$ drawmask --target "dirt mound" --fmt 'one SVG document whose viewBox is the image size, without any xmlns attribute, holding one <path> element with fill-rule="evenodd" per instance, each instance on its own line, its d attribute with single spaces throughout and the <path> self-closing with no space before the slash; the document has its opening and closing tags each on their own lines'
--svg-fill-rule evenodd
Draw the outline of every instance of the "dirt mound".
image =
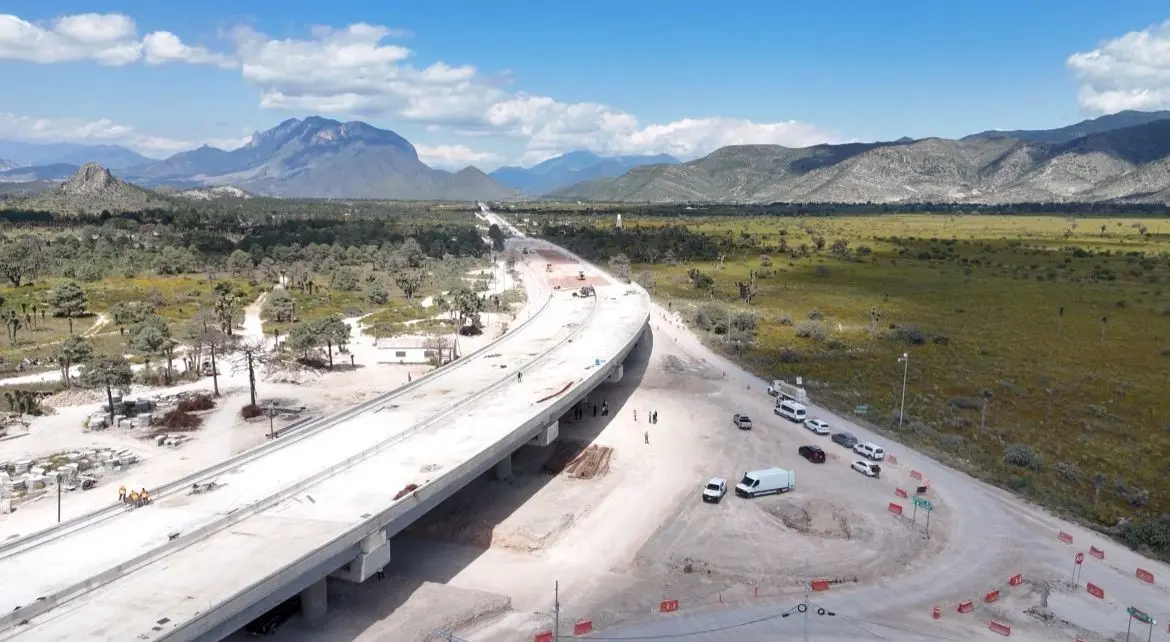
<svg viewBox="0 0 1170 642">
<path fill-rule="evenodd" d="M 857 538 L 861 534 L 853 524 L 854 521 L 850 512 L 843 508 L 832 503 L 814 499 L 801 503 L 788 503 L 767 507 L 768 512 L 778 518 L 790 529 L 803 533 L 817 536 L 850 540 Z"/>
</svg>

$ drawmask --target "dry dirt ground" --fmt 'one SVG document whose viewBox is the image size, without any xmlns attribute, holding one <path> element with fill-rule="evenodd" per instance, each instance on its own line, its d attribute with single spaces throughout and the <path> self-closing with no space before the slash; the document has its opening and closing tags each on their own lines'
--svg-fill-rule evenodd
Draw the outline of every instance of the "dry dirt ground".
<svg viewBox="0 0 1170 642">
<path fill-rule="evenodd" d="M 772 401 L 755 381 L 704 350 L 663 311 L 655 309 L 653 337 L 646 338 L 627 362 L 624 381 L 602 386 L 588 400 L 583 421 L 562 423 L 561 439 L 614 448 L 607 473 L 594 479 L 574 479 L 541 469 L 554 449 L 526 449 L 516 456 L 510 480 L 482 477 L 392 542 L 394 559 L 384 581 L 334 587 L 348 605 L 315 630 L 291 622 L 273 639 L 303 642 L 427 639 L 427 632 L 452 631 L 462 639 L 486 642 L 527 639 L 551 626 L 555 584 L 559 584 L 562 632 L 567 637 L 575 620 L 590 619 L 603 635 L 703 640 L 772 639 L 801 634 L 795 619 L 779 620 L 776 613 L 805 599 L 810 578 L 829 579 L 832 588 L 812 600 L 833 600 L 844 613 L 835 621 L 804 623 L 822 639 L 991 639 L 990 619 L 1007 622 L 1022 639 L 1085 640 L 1123 639 L 1125 606 L 1132 603 L 1163 619 L 1165 586 L 1135 586 L 1132 567 L 1141 565 L 1162 574 L 1166 568 L 1117 547 L 887 441 L 900 463 L 885 462 L 880 480 L 851 471 L 852 452 L 770 413 Z M 707 478 L 720 475 L 733 483 L 747 470 L 776 465 L 796 471 L 797 489 L 785 495 L 747 500 L 730 495 L 716 506 L 700 502 L 700 491 Z M 910 466 L 922 469 L 933 486 L 923 495 L 933 501 L 929 538 L 921 510 L 912 523 L 910 501 L 896 497 L 895 489 L 916 489 Z M 1090 558 L 1078 588 L 1067 584 L 1073 554 L 1091 544 L 1109 549 L 1108 562 Z M 821 444 L 829 460 L 817 466 L 797 456 L 799 445 Z M 1086 580 L 1108 585 L 1118 593 L 1099 601 L 1084 592 Z M 730 423 L 733 412 L 748 412 L 755 420 L 755 429 L 741 432 Z M 662 599 L 679 599 L 680 614 L 666 617 L 655 613 Z M 772 628 L 754 638 L 741 624 L 763 617 Z M 864 432 L 841 418 L 815 411 L 837 429 Z M 402 613 L 426 613 L 425 626 L 406 626 Z M 608 401 L 609 417 L 593 417 L 591 405 Z M 974 613 L 958 616 L 955 605 L 973 599 Z M 1055 540 L 1061 529 L 1076 536 L 1076 547 Z M 996 603 L 984 603 L 981 596 L 997 588 L 1003 593 Z M 1043 584 L 1051 586 L 1047 610 L 1039 609 Z M 906 506 L 901 518 L 887 511 L 891 500 Z M 1020 587 L 1009 588 L 1007 579 L 1018 572 L 1026 578 Z M 694 636 L 691 632 L 729 627 L 726 632 Z M 650 410 L 659 412 L 658 424 L 645 423 Z M 940 606 L 941 620 L 930 617 L 933 605 Z M 675 635 L 660 627 L 676 621 Z"/>
<path fill-rule="evenodd" d="M 28 432 L 0 440 L 0 462 L 32 459 L 66 451 L 95 447 L 129 448 L 141 457 L 138 464 L 104 476 L 94 490 L 67 492 L 62 499 L 61 518 L 66 520 L 115 502 L 118 486 L 151 488 L 194 472 L 266 441 L 270 426 L 267 416 L 244 421 L 238 413 L 249 401 L 247 377 L 226 360 L 219 363 L 221 396 L 216 408 L 204 414 L 204 424 L 192 434 L 193 439 L 177 447 L 163 447 L 118 428 L 89 432 L 83 429 L 85 419 L 101 409 L 105 395 L 87 391 L 64 394 L 90 402 L 58 406 L 53 414 L 31 419 Z M 357 319 L 348 319 L 355 333 L 348 349 L 353 356 L 355 367 L 350 365 L 348 355 L 335 355 L 335 372 L 297 376 L 298 384 L 264 380 L 258 382 L 258 400 L 262 404 L 271 399 L 284 406 L 305 406 L 307 411 L 298 418 L 329 415 L 397 387 L 430 370 L 431 366 L 384 364 L 372 337 L 359 332 Z M 50 526 L 57 520 L 57 494 L 49 493 L 33 500 L 16 504 L 16 511 L 0 517 L 0 540 Z M 461 338 L 460 348 L 466 355 L 499 336 L 507 324 L 514 326 L 528 314 L 526 307 L 519 310 L 515 322 L 506 314 L 483 315 L 486 326 L 482 335 Z M 135 385 L 128 396 L 172 395 L 182 391 L 212 392 L 212 379 L 208 378 L 160 390 Z M 249 337 L 261 337 L 260 300 L 246 309 L 242 332 Z M 276 419 L 272 424 L 277 430 L 297 419 Z"/>
</svg>

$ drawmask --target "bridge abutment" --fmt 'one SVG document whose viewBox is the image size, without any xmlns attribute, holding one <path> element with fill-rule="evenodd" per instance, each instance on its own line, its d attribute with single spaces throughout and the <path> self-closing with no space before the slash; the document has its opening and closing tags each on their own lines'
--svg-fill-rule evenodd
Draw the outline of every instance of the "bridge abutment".
<svg viewBox="0 0 1170 642">
<path fill-rule="evenodd" d="M 307 624 L 314 625 L 321 623 L 326 616 L 328 607 L 327 592 L 327 578 L 322 578 L 302 591 L 300 595 L 302 617 Z"/>
</svg>

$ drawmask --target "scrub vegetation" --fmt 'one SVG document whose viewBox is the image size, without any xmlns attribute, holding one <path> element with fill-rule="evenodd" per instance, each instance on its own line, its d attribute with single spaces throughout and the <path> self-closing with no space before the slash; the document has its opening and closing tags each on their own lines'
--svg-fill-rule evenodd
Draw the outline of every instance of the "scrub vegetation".
<svg viewBox="0 0 1170 642">
<path fill-rule="evenodd" d="M 549 239 L 638 280 L 716 347 L 765 379 L 803 377 L 815 401 L 865 421 L 980 477 L 1089 522 L 1134 546 L 1170 558 L 1170 327 L 1170 219 L 1113 212 L 1107 216 L 937 213 L 796 215 L 704 215 L 703 208 L 624 210 L 622 230 L 615 230 L 612 212 L 546 208 L 512 213 Z M 905 415 L 899 422 L 904 353 L 908 355 Z"/>
</svg>

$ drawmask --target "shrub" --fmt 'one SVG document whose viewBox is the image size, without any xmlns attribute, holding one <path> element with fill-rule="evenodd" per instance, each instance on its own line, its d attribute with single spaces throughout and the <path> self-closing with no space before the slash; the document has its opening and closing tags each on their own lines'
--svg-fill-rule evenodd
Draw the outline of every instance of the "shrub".
<svg viewBox="0 0 1170 642">
<path fill-rule="evenodd" d="M 897 340 L 902 341 L 910 345 L 924 345 L 927 341 L 927 337 L 926 333 L 914 326 L 898 326 L 891 335 Z"/>
<path fill-rule="evenodd" d="M 166 413 L 162 418 L 160 424 L 168 430 L 189 430 L 197 427 L 203 422 L 201 418 L 184 411 L 177 408 Z"/>
<path fill-rule="evenodd" d="M 980 410 L 982 407 L 982 403 L 979 399 L 968 397 L 956 397 L 948 400 L 948 405 L 952 407 L 969 410 Z"/>
<path fill-rule="evenodd" d="M 872 253 L 872 249 L 870 247 L 862 245 L 857 247 L 855 251 L 856 255 L 862 257 L 870 255 Z"/>
<path fill-rule="evenodd" d="M 215 408 L 215 404 L 209 395 L 196 395 L 196 396 L 184 399 L 179 402 L 177 406 L 178 410 L 185 412 L 203 411 Z"/>
<path fill-rule="evenodd" d="M 1061 461 L 1056 466 L 1056 470 L 1059 476 L 1066 481 L 1073 483 L 1077 482 L 1081 474 L 1079 467 L 1074 463 Z"/>
<path fill-rule="evenodd" d="M 830 271 L 828 267 L 824 265 L 816 265 L 813 269 L 813 275 L 820 278 L 824 278 L 830 276 Z"/>
<path fill-rule="evenodd" d="M 264 411 L 260 406 L 253 404 L 247 404 L 241 410 L 241 414 L 244 419 L 249 419 L 263 415 Z"/>
<path fill-rule="evenodd" d="M 821 322 L 811 321 L 802 321 L 795 326 L 795 332 L 798 337 L 819 341 L 824 340 L 829 334 Z"/>
<path fill-rule="evenodd" d="M 1006 464 L 1037 471 L 1043 469 L 1043 457 L 1031 447 L 1025 444 L 1011 444 L 1005 447 L 1004 456 L 1004 460 Z"/>
<path fill-rule="evenodd" d="M 780 362 L 785 364 L 798 363 L 804 361 L 804 354 L 797 350 L 786 348 L 778 352 L 778 358 Z"/>
<path fill-rule="evenodd" d="M 792 326 L 794 322 L 791 316 L 788 312 L 782 312 L 776 319 L 776 323 L 782 326 Z"/>
<path fill-rule="evenodd" d="M 813 308 L 808 311 L 807 316 L 808 320 L 820 320 L 824 318 L 823 313 L 817 308 Z"/>
</svg>

